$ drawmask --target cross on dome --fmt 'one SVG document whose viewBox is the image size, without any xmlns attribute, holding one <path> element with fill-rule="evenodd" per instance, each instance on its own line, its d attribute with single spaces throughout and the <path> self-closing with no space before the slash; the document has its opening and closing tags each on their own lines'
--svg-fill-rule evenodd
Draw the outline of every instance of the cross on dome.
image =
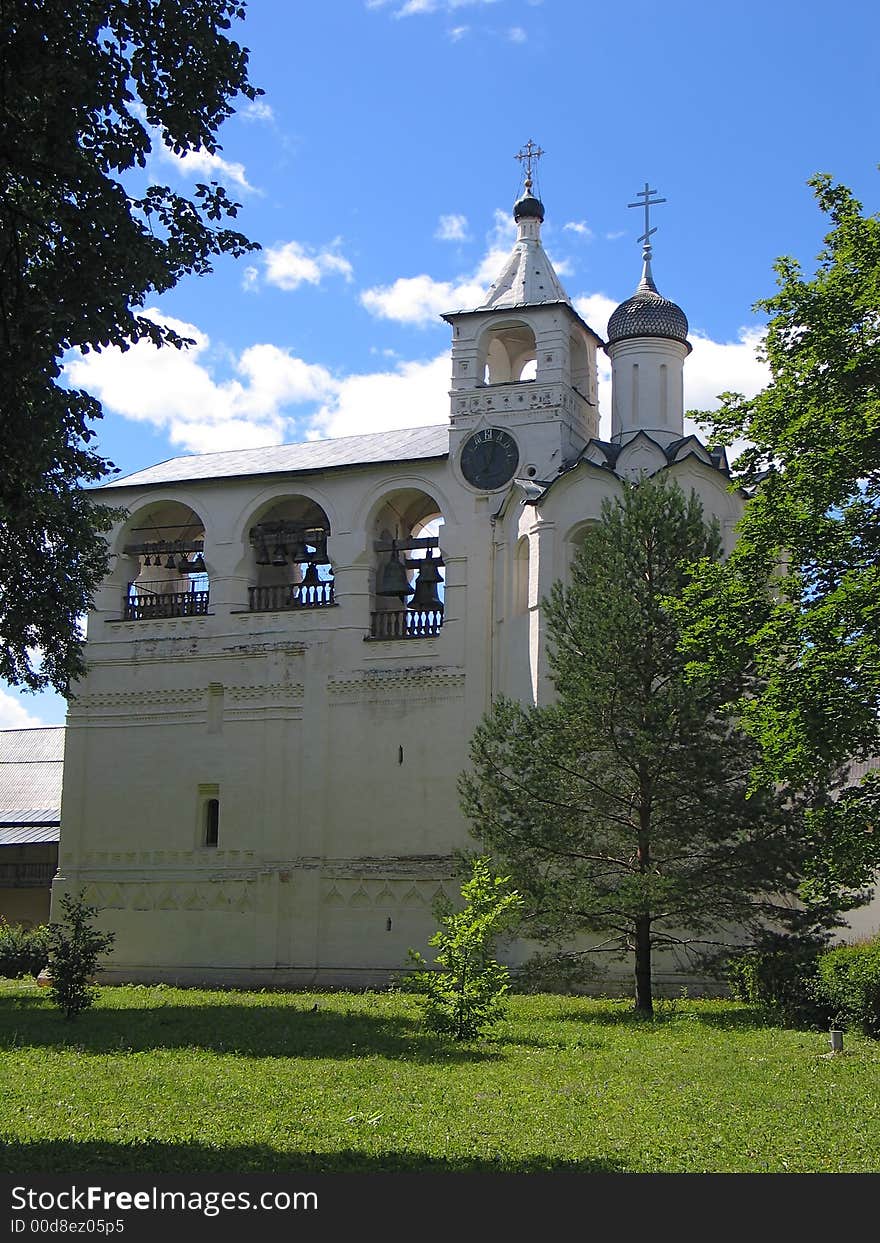
<svg viewBox="0 0 880 1243">
<path fill-rule="evenodd" d="M 657 191 L 649 187 L 649 183 L 645 181 L 644 189 L 636 193 L 636 198 L 644 201 L 626 204 L 628 208 L 643 207 L 645 215 L 645 232 L 637 240 L 643 243 L 643 257 L 646 261 L 650 260 L 652 252 L 650 241 L 651 235 L 657 231 L 657 227 L 650 228 L 650 207 L 668 201 L 664 198 L 652 198 L 651 195 L 656 195 Z"/>
<path fill-rule="evenodd" d="M 535 145 L 531 137 L 522 149 L 514 156 L 525 168 L 525 189 L 527 194 L 531 192 L 533 182 L 532 178 L 533 166 L 533 160 L 536 162 L 545 152 L 540 147 Z"/>
</svg>

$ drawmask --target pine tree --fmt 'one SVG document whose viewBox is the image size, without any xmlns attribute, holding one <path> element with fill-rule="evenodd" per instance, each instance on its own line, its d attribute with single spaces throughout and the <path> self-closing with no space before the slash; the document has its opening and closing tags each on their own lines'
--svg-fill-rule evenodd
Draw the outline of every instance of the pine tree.
<svg viewBox="0 0 880 1243">
<path fill-rule="evenodd" d="M 633 956 L 636 1011 L 651 1014 L 653 956 L 658 949 L 705 954 L 724 948 L 723 926 L 757 931 L 769 925 L 785 926 L 803 904 L 802 882 L 815 844 L 805 806 L 784 789 L 749 786 L 757 745 L 737 727 L 726 706 L 742 686 L 689 678 L 671 605 L 687 587 L 694 562 L 721 558 L 718 529 L 705 523 L 700 502 L 660 476 L 627 487 L 621 499 L 604 504 L 601 523 L 589 529 L 573 565 L 571 586 L 556 585 L 544 605 L 549 639 L 548 655 L 556 699 L 550 706 L 532 707 L 501 698 L 476 731 L 471 748 L 472 771 L 460 778 L 463 807 L 483 845 L 491 850 L 525 900 L 523 927 L 540 942 L 561 945 L 581 934 L 592 934 L 592 950 Z M 806 920 L 826 927 L 855 894 L 828 886 Z"/>
</svg>

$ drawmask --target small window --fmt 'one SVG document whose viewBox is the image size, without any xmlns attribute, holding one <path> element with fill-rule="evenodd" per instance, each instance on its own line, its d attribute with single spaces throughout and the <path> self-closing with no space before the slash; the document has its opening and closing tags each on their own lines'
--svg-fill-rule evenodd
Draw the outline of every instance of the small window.
<svg viewBox="0 0 880 1243">
<path fill-rule="evenodd" d="M 219 838 L 219 799 L 211 798 L 205 801 L 205 823 L 204 844 L 209 847 L 217 847 Z"/>
</svg>

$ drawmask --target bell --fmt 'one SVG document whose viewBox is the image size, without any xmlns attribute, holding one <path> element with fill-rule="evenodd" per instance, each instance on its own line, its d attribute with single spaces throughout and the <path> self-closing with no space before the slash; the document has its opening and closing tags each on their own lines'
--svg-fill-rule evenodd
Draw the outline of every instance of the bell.
<svg viewBox="0 0 880 1243">
<path fill-rule="evenodd" d="M 271 562 L 269 551 L 266 543 L 261 541 L 256 547 L 255 554 L 255 560 L 257 565 L 269 565 Z"/>
<path fill-rule="evenodd" d="M 321 581 L 318 573 L 317 564 L 309 562 L 306 569 L 300 584 L 301 587 L 311 588 L 320 586 Z"/>
<path fill-rule="evenodd" d="M 186 574 L 192 569 L 186 555 L 181 555 L 177 563 L 177 567 L 178 571 L 181 575 Z"/>
<path fill-rule="evenodd" d="M 203 574 L 207 572 L 204 559 L 201 553 L 198 553 L 190 565 L 189 569 L 191 573 L 196 573 Z"/>
<path fill-rule="evenodd" d="M 438 594 L 436 582 L 424 580 L 420 573 L 416 581 L 413 597 L 407 604 L 408 609 L 418 611 L 442 611 L 444 606 Z"/>
<path fill-rule="evenodd" d="M 327 554 L 327 532 L 315 533 L 314 540 L 314 545 L 315 551 L 313 555 L 315 565 L 330 564 L 330 560 Z"/>
<path fill-rule="evenodd" d="M 388 562 L 382 568 L 375 591 L 376 596 L 396 596 L 402 601 L 412 593 L 404 565 L 401 563 L 398 551 L 395 547 Z"/>
<path fill-rule="evenodd" d="M 165 568 L 171 570 L 176 568 L 177 564 L 172 554 L 169 554 L 165 562 Z"/>
<path fill-rule="evenodd" d="M 284 566 L 286 563 L 285 546 L 278 542 L 275 546 L 273 551 L 271 564 L 275 566 Z"/>
<path fill-rule="evenodd" d="M 417 582 L 422 581 L 429 583 L 438 583 L 443 581 L 438 568 L 439 560 L 435 561 L 432 549 L 428 549 L 422 564 L 419 569 Z"/>
<path fill-rule="evenodd" d="M 429 549 L 421 564 L 417 575 L 413 597 L 406 607 L 412 610 L 443 611 L 443 603 L 438 594 L 437 584 L 443 581 L 433 557 L 433 552 Z"/>
</svg>

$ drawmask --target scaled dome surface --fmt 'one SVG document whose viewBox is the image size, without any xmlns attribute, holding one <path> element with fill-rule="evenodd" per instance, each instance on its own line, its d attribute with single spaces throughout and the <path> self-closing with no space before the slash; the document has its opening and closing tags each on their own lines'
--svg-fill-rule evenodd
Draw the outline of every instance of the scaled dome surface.
<svg viewBox="0 0 880 1243">
<path fill-rule="evenodd" d="M 608 322 L 607 339 L 609 344 L 626 339 L 645 337 L 658 337 L 676 340 L 687 345 L 688 321 L 682 309 L 675 303 L 659 294 L 649 273 L 640 283 L 634 295 L 619 305 L 612 314 Z"/>
</svg>

